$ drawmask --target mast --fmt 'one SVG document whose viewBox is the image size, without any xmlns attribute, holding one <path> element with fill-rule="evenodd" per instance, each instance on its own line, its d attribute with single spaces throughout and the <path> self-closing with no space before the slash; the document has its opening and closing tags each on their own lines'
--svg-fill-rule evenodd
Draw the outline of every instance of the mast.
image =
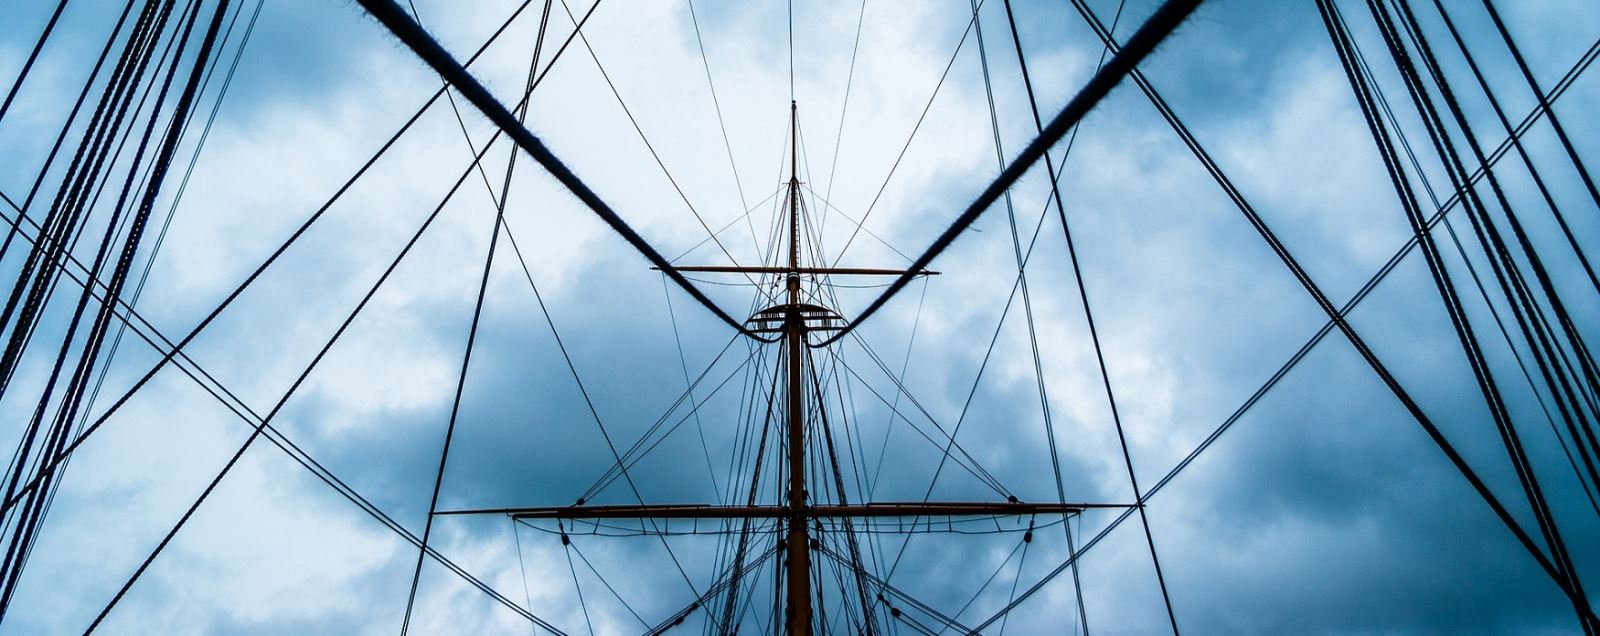
<svg viewBox="0 0 1600 636">
<path fill-rule="evenodd" d="M 797 104 L 791 99 L 791 177 L 789 181 L 789 219 L 790 229 L 789 270 L 787 274 L 788 307 L 785 313 L 785 344 L 788 354 L 787 396 L 788 414 L 787 418 L 789 479 L 788 502 L 793 515 L 788 521 L 787 548 L 787 621 L 790 635 L 809 636 L 811 630 L 810 542 L 806 505 L 806 479 L 804 445 L 804 396 L 802 376 L 802 350 L 805 346 L 805 322 L 800 310 L 799 239 L 798 207 L 799 185 L 797 177 Z"/>
<path fill-rule="evenodd" d="M 867 502 L 852 504 L 811 501 L 807 489 L 806 440 L 806 338 L 809 332 L 843 330 L 845 321 L 830 308 L 802 301 L 801 276 L 901 276 L 908 270 L 801 264 L 801 196 L 798 175 L 798 136 L 797 103 L 791 98 L 790 129 L 790 172 L 787 207 L 789 243 L 787 261 L 755 266 L 673 266 L 679 272 L 760 274 L 785 276 L 786 300 L 757 312 L 746 321 L 753 333 L 778 335 L 783 350 L 777 370 L 784 384 L 788 485 L 781 505 L 732 505 L 642 503 L 638 505 L 586 505 L 583 501 L 571 506 L 508 508 L 441 511 L 440 515 L 502 514 L 517 519 L 689 518 L 700 519 L 771 519 L 783 524 L 784 537 L 778 548 L 785 556 L 784 612 L 783 633 L 796 636 L 810 636 L 813 632 L 813 602 L 820 597 L 811 576 L 813 552 L 811 525 L 825 518 L 841 520 L 849 533 L 849 518 L 1004 515 L 1075 514 L 1091 507 L 1127 508 L 1128 504 L 1028 503 L 1012 499 L 1002 502 Z M 724 585 L 730 609 L 738 598 L 745 566 L 742 550 L 735 557 Z M 705 607 L 705 596 L 649 633 L 657 634 L 681 622 L 686 613 Z M 878 633 L 869 609 L 855 631 L 871 636 Z M 738 617 L 725 615 L 729 619 L 716 626 L 725 635 L 738 632 Z M 868 604 L 865 577 L 858 579 L 864 603 Z M 859 557 L 852 556 L 850 567 L 862 568 Z M 939 272 L 916 270 L 916 275 L 933 275 Z"/>
</svg>

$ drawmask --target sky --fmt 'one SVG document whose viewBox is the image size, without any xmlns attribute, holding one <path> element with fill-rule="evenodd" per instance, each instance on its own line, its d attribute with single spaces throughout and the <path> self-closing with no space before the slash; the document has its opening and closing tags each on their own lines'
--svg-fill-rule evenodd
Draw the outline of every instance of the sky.
<svg viewBox="0 0 1600 636">
<path fill-rule="evenodd" d="M 1138 90 L 1116 89 L 1052 155 L 1082 277 L 1076 278 L 1045 170 L 1037 166 L 909 287 L 837 350 L 849 388 L 834 419 L 876 478 L 873 500 L 994 499 L 996 492 L 954 462 L 943 466 L 934 422 L 953 433 L 965 454 L 1023 501 L 1055 501 L 1058 474 L 1068 501 L 1133 502 L 1117 420 L 1141 491 L 1160 481 L 1324 325 L 1324 315 Z M 417 550 L 273 444 L 288 441 L 413 534 L 424 529 L 495 218 L 495 199 L 512 148 L 500 138 L 444 207 L 438 204 L 496 130 L 464 100 L 437 104 L 185 350 L 213 379 L 272 423 L 102 626 L 107 633 L 394 633 L 403 621 Z M 799 1 L 777 3 L 605 0 L 531 96 L 526 126 L 662 253 L 684 265 L 759 261 L 787 162 L 790 97 L 799 109 L 800 170 L 827 255 L 850 267 L 905 267 L 1036 134 L 1003 2 L 982 2 L 974 33 L 969 2 Z M 1151 534 L 1178 626 L 1194 634 L 1557 634 L 1578 632 L 1570 606 L 1349 344 L 1333 333 L 1145 505 Z M 658 420 L 678 425 L 594 503 L 713 502 L 726 495 L 751 385 L 744 362 L 762 354 L 675 287 L 525 155 L 516 164 L 439 493 L 438 510 L 570 504 Z M 172 216 L 136 307 L 170 339 L 186 335 L 342 185 L 440 85 L 440 79 L 353 2 L 270 0 L 262 8 L 225 96 L 211 83 L 200 102 L 218 113 L 203 146 L 186 134 L 179 166 L 198 156 L 180 199 L 174 174 L 157 209 Z M 1336 305 L 1344 303 L 1407 242 L 1409 229 L 1313 3 L 1216 0 L 1204 4 L 1140 68 Z M 82 631 L 252 430 L 186 374 L 169 368 L 133 396 L 74 456 L 1 630 L 20 634 Z M 684 607 L 718 575 L 716 536 L 641 537 L 559 536 L 493 516 L 436 518 L 429 543 L 465 570 L 566 633 L 639 633 Z M 1350 315 L 1352 325 L 1526 527 L 1533 521 L 1423 260 L 1413 252 Z M 1067 559 L 1067 533 L 1043 518 L 1028 544 L 1019 519 L 986 533 L 916 535 L 890 580 L 898 589 L 973 626 Z M 122 3 L 74 0 L 0 130 L 0 193 L 26 194 Z M 1076 573 L 1090 632 L 1142 634 L 1169 630 L 1150 550 L 1136 516 L 1084 553 Z M 1503 341 L 1486 345 L 1582 575 L 1600 575 L 1600 525 Z M 1103 48 L 1067 2 L 1011 2 L 1040 112 L 1054 114 L 1095 71 Z M 1600 7 L 1577 1 L 1497 2 L 1542 86 L 1554 84 L 1595 42 Z M 410 627 L 420 633 L 529 633 L 528 622 L 429 559 L 424 565 Z M 448 50 L 464 60 L 517 8 L 512 1 L 417 1 L 417 16 Z M 1478 3 L 1446 2 L 1513 120 L 1536 105 Z M 540 23 L 534 2 L 471 69 L 504 103 L 518 102 Z M 1524 142 L 1591 251 L 1600 220 L 1547 126 L 1536 126 Z M 1600 307 L 1546 214 L 1526 215 L 1583 334 L 1600 339 Z M 1081 631 L 1071 572 L 1048 582 L 1005 620 L 1011 634 Z M 1600 157 L 1599 78 L 1584 73 L 1554 106 L 1590 166 Z M 0 78 L 14 78 L 55 3 L 10 3 L 0 24 Z M 1363 4 L 1340 4 L 1402 119 L 1422 135 Z M 99 414 L 161 356 L 129 334 L 108 363 Z M 49 365 L 30 357 L 0 409 L 0 438 L 14 445 Z M 1442 56 L 1481 140 L 1504 138 L 1457 55 Z M 700 286 L 731 315 L 747 314 L 757 295 L 735 278 L 704 278 Z M 316 355 L 434 210 L 440 212 L 326 355 Z M 555 2 L 540 68 L 590 4 Z M 1069 522 L 1077 543 L 1112 524 L 1117 511 L 1089 510 Z M 1081 297 L 1089 298 L 1117 408 L 1109 406 Z M 1502 175 L 1514 200 L 1535 203 L 1526 171 L 1508 161 Z M 880 290 L 839 288 L 835 308 L 848 319 Z M 1158 3 L 1128 0 L 1115 30 L 1124 38 Z M 696 417 L 673 403 L 704 369 Z M 1416 3 L 1437 49 L 1447 40 L 1434 8 Z M 230 61 L 256 2 L 239 3 L 246 12 L 222 50 Z M 1470 318 L 1491 334 L 1482 297 L 1465 294 Z M 1016 289 L 1018 251 L 1028 247 L 1026 302 Z M 877 535 L 872 549 L 891 560 L 901 537 Z M 1446 182 L 1437 157 L 1421 155 L 1434 187 Z M 66 323 L 61 301 L 47 315 L 46 334 Z M 1092 9 L 1109 24 L 1119 3 L 1095 1 Z M 704 610 L 677 629 L 704 629 Z"/>
</svg>

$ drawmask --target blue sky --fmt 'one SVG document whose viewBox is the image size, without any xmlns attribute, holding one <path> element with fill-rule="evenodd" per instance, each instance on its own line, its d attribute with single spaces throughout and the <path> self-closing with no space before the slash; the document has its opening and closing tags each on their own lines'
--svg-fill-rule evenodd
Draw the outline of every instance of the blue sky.
<svg viewBox="0 0 1600 636">
<path fill-rule="evenodd" d="M 1188 633 L 1574 633 L 1571 608 L 1345 341 L 1333 335 L 1323 342 L 1219 441 L 1148 502 L 1148 514 L 1178 620 Z M 686 373 L 733 380 L 629 472 L 647 501 L 712 501 L 728 487 L 724 463 L 735 448 L 746 343 L 714 360 L 732 336 L 524 156 L 516 171 L 506 216 L 529 272 L 499 243 L 439 508 L 570 504 L 612 461 L 595 415 L 621 447 L 633 443 L 683 391 Z M 1137 90 L 1121 87 L 1087 118 L 1062 168 L 1061 188 L 1140 484 L 1159 481 L 1319 329 L 1326 319 Z M 686 2 L 605 1 L 576 42 L 534 94 L 527 125 L 666 255 L 724 265 L 695 214 L 717 229 L 779 188 L 789 95 L 787 14 L 780 3 L 695 3 L 699 40 Z M 186 333 L 320 204 L 439 86 L 439 80 L 353 2 L 267 1 L 151 272 L 138 310 L 170 338 Z M 977 42 L 968 38 L 928 106 L 972 12 L 967 2 L 897 3 L 796 2 L 793 52 L 805 182 L 839 209 L 822 238 L 835 251 L 870 207 L 866 228 L 842 261 L 852 266 L 903 266 L 998 172 Z M 1142 68 L 1336 304 L 1344 302 L 1406 242 L 1409 230 L 1312 3 L 1209 1 Z M 112 633 L 393 633 L 402 619 L 416 551 L 266 442 L 259 441 L 104 625 Z M 475 174 L 273 422 L 281 433 L 414 533 L 423 527 L 495 209 Z M 183 374 L 168 369 L 126 405 L 74 458 L 3 629 L 17 634 L 81 631 L 250 430 Z M 859 330 L 933 421 L 960 428 L 960 445 L 1023 500 L 1056 497 L 1022 299 L 1001 317 L 1017 273 L 1006 207 L 998 204 L 933 265 L 943 274 L 915 284 Z M 259 413 L 270 409 L 469 163 L 472 154 L 447 102 L 440 102 L 298 243 L 187 349 L 195 361 Z M 1131 492 L 1044 170 L 1034 169 L 1012 191 L 1022 240 L 1045 215 L 1026 277 L 1067 499 L 1125 503 Z M 1423 262 L 1413 253 L 1351 314 L 1353 324 L 1504 500 L 1518 502 L 1516 482 Z M 580 560 L 574 567 L 556 536 L 491 518 L 437 520 L 432 544 L 470 572 L 569 633 L 632 633 L 644 629 Z M 892 582 L 931 605 L 953 612 L 999 571 L 960 619 L 979 623 L 1066 557 L 1063 533 L 1041 530 L 1018 567 L 1016 534 L 915 537 Z M 0 192 L 26 192 L 120 5 L 75 0 L 0 133 Z M 1167 621 L 1142 533 L 1127 522 L 1082 558 L 1079 576 L 1094 633 L 1160 633 Z M 894 384 L 858 345 L 839 353 L 860 375 L 850 403 L 864 448 L 884 451 L 879 500 L 921 498 L 941 456 L 871 393 L 895 400 Z M 1598 524 L 1501 340 L 1488 347 L 1582 573 L 1600 572 Z M 1057 110 L 1094 71 L 1101 47 L 1065 2 L 1013 2 L 1042 111 Z M 695 598 L 658 540 L 577 536 L 574 541 L 618 595 L 653 624 Z M 1553 84 L 1595 40 L 1600 9 L 1580 2 L 1499 3 L 1540 81 Z M 424 568 L 413 627 L 425 633 L 526 633 L 528 623 L 431 562 Z M 1034 136 L 1001 2 L 979 10 L 1006 158 Z M 416 3 L 424 25 L 463 59 L 515 8 L 500 1 Z M 1508 110 L 1519 118 L 1534 106 L 1477 3 L 1450 3 Z M 538 25 L 534 5 L 473 68 L 504 101 L 515 102 Z M 1600 236 L 1600 221 L 1546 127 L 1525 139 L 1582 238 Z M 1060 576 L 1007 620 L 1014 634 L 1072 631 L 1077 615 L 1071 578 Z M 0 32 L 0 77 L 14 77 L 54 2 L 8 6 Z M 1592 115 L 1600 80 L 1584 74 L 1556 106 L 1591 166 L 1600 146 Z M 1581 273 L 1563 257 L 1550 260 L 1583 333 L 1600 339 L 1600 299 L 1581 294 Z M 713 537 L 673 537 L 672 550 L 697 588 L 715 577 Z M 130 340 L 107 367 L 107 391 L 119 394 L 160 356 Z M 1363 5 L 1344 9 L 1395 101 L 1401 92 Z M 756 259 L 771 204 L 720 237 L 740 263 Z M 976 478 L 951 466 L 934 483 L 937 498 L 994 497 Z M 0 400 L 0 436 L 12 444 L 31 400 Z M 592 415 L 528 283 L 532 278 L 595 408 Z M 1502 139 L 1480 94 L 1463 104 L 1488 144 Z M 751 306 L 748 287 L 704 286 L 735 315 Z M 472 148 L 481 149 L 493 127 L 459 101 Z M 1114 515 L 1091 511 L 1072 521 L 1074 536 L 1097 534 Z M 859 311 L 876 289 L 839 290 L 841 313 Z M 1524 172 L 1507 167 L 1506 182 L 1517 201 L 1534 201 Z M 1156 3 L 1129 1 L 1118 34 L 1143 21 Z M 503 175 L 509 146 L 502 140 L 486 155 L 486 175 Z M 558 0 L 548 38 L 559 43 L 573 28 Z M 47 362 L 28 361 L 17 386 L 38 387 Z M 729 142 L 725 146 L 706 81 L 709 66 Z M 1553 223 L 1529 220 L 1535 239 L 1553 245 Z M 598 70 L 597 58 L 636 120 L 637 132 Z M 633 503 L 623 483 L 595 499 Z M 1464 66 L 1446 55 L 1446 69 L 1465 86 Z M 1468 295 L 1473 320 L 1488 320 L 1480 298 Z M 928 114 L 884 186 L 925 105 Z M 859 15 L 862 33 L 844 108 Z M 1108 22 L 1116 2 L 1090 3 Z"/>
</svg>

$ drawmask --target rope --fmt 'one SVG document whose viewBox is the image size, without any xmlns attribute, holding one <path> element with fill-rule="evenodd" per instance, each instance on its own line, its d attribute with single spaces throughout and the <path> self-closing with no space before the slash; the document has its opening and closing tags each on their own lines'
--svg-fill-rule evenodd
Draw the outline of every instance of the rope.
<svg viewBox="0 0 1600 636">
<path fill-rule="evenodd" d="M 837 266 L 874 210 L 907 153 L 956 61 L 977 19 L 977 12 L 973 11 L 972 18 L 970 18 L 946 65 L 923 107 L 912 129 L 871 201 L 849 237 L 834 258 L 833 265 Z"/>
<path fill-rule="evenodd" d="M 32 49 L 7 93 L 3 101 L 0 101 L 0 120 L 3 120 L 19 90 L 27 78 L 33 66 L 53 31 L 62 13 L 68 4 L 68 0 L 60 0 L 47 22 L 35 45 Z"/>
<path fill-rule="evenodd" d="M 1446 217 L 1441 220 L 1451 241 L 1502 337 L 1513 356 L 1522 375 L 1532 390 L 1549 426 L 1554 433 L 1597 514 L 1600 514 L 1600 503 L 1596 503 L 1587 480 L 1583 478 L 1569 447 L 1556 428 L 1555 421 L 1520 352 L 1514 343 L 1499 311 L 1491 300 L 1473 261 L 1468 255 L 1452 223 Z M 1441 203 L 1400 123 L 1384 94 L 1358 45 L 1352 39 L 1350 48 L 1373 95 L 1405 153 L 1409 163 L 1425 190 L 1434 209 L 1440 209 Z M 1554 383 L 1540 357 L 1540 369 L 1548 383 Z M 1557 403 L 1564 417 L 1569 417 L 1564 404 L 1557 393 Z M 1587 447 L 1579 443 L 1579 450 L 1588 464 Z M 1342 26 L 1346 23 L 1336 11 L 1333 16 Z M 1573 430 L 1575 442 L 1580 438 L 1579 434 Z M 1566 423 L 1570 427 L 1574 424 L 1569 418 Z"/>
<path fill-rule="evenodd" d="M 1568 224 L 1566 219 L 1520 140 L 1515 140 L 1513 146 L 1557 224 L 1594 288 L 1600 293 L 1600 280 Z M 1455 44 L 1488 102 L 1502 128 L 1508 136 L 1513 134 L 1513 129 L 1500 102 L 1496 97 L 1456 26 L 1441 2 L 1434 0 L 1434 5 Z"/>
<path fill-rule="evenodd" d="M 89 74 L 55 140 L 20 207 L 13 202 L 11 206 L 21 212 L 29 208 L 34 197 L 37 193 L 65 139 L 72 128 L 72 123 L 76 118 L 104 64 L 117 39 L 115 35 L 122 30 L 136 0 L 128 0 Z M 25 214 L 10 224 L 6 239 L 0 245 L 0 260 L 3 260 L 11 245 L 17 231 L 17 224 Z"/>
</svg>

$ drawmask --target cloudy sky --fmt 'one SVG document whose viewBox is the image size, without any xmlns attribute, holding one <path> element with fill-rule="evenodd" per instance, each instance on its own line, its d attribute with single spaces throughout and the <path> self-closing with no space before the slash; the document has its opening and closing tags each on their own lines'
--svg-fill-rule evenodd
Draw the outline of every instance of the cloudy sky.
<svg viewBox="0 0 1600 636">
<path fill-rule="evenodd" d="M 801 175 L 826 254 L 852 266 L 906 266 L 1000 170 L 983 63 L 987 59 L 1001 156 L 1010 159 L 1035 133 L 1002 2 L 982 2 L 975 32 L 969 2 L 802 1 L 781 3 L 605 0 L 532 96 L 527 126 L 664 254 L 692 264 L 752 263 L 762 258 L 787 155 L 791 55 L 799 113 Z M 1578 630 L 1568 603 L 1349 345 L 1335 333 L 1317 346 L 1217 441 L 1148 501 L 1148 520 L 1178 623 L 1188 633 L 1569 633 Z M 495 217 L 494 201 L 511 147 L 501 139 L 278 414 L 271 439 L 259 439 L 102 626 L 109 633 L 395 633 L 403 619 L 417 550 L 276 446 L 292 444 L 401 526 L 422 534 Z M 676 427 L 628 473 L 644 501 L 709 503 L 727 495 L 752 391 L 765 391 L 774 352 L 737 340 L 524 155 L 516 167 L 437 508 L 569 505 L 614 462 L 659 420 Z M 1056 499 L 1052 442 L 1067 500 L 1124 503 L 1134 500 L 1046 172 L 1036 168 L 933 265 L 942 274 L 916 282 L 837 349 L 838 434 L 857 440 L 878 500 L 994 497 L 986 482 L 942 456 L 935 422 L 1008 491 L 1030 502 Z M 1326 318 L 1138 90 L 1117 89 L 1052 156 L 1138 483 L 1159 482 L 1320 330 Z M 162 191 L 172 218 L 137 309 L 172 340 L 187 333 L 339 188 L 440 85 L 439 79 L 352 1 L 267 0 L 179 202 L 176 173 Z M 1141 68 L 1336 304 L 1344 303 L 1405 244 L 1410 232 L 1312 2 L 1209 1 Z M 491 124 L 462 100 L 441 101 L 185 351 L 256 414 L 270 412 L 495 133 Z M 82 631 L 250 433 L 250 426 L 179 369 L 164 370 L 75 455 L 1 629 L 17 634 Z M 491 517 L 439 517 L 429 543 L 462 568 L 566 633 L 636 633 L 684 608 L 719 575 L 717 536 L 653 538 L 574 535 L 572 551 L 554 533 Z M 1534 524 L 1422 259 L 1413 253 L 1351 315 L 1351 322 L 1527 528 Z M 1066 533 L 1052 524 L 1021 550 L 1025 519 L 975 533 L 914 536 L 890 583 L 969 625 L 981 623 L 1067 558 Z M 74 0 L 0 130 L 0 192 L 21 200 L 123 3 Z M 1076 574 L 1091 632 L 1161 633 L 1168 620 L 1137 516 L 1085 553 Z M 1582 575 L 1600 575 L 1600 524 L 1499 336 L 1483 338 Z M 1041 111 L 1053 114 L 1094 72 L 1103 48 L 1068 2 L 1012 2 Z M 1568 0 L 1498 3 L 1543 86 L 1553 85 L 1600 36 L 1600 6 Z M 529 622 L 430 559 L 423 568 L 411 627 L 423 633 L 528 633 Z M 421 22 L 463 60 L 517 8 L 515 1 L 417 1 Z M 1447 2 L 1514 121 L 1535 105 L 1478 2 Z M 532 3 L 472 68 L 506 103 L 519 99 L 543 4 Z M 1547 126 L 1525 139 L 1582 241 L 1599 250 L 1600 220 Z M 1050 581 L 1005 621 L 1010 633 L 1081 631 L 1071 572 Z M 1600 339 L 1600 308 L 1545 215 L 1527 215 L 1581 329 Z M 0 8 L 0 78 L 14 78 L 55 3 L 35 1 Z M 1581 155 L 1600 162 L 1600 79 L 1585 73 L 1556 104 Z M 13 445 L 49 368 L 42 355 L 26 362 L 0 408 L 0 436 Z M 1416 123 L 1362 2 L 1343 9 L 1403 121 Z M 109 363 L 98 414 L 160 357 L 130 333 Z M 1485 143 L 1504 138 L 1457 55 L 1443 58 Z M 548 64 L 590 1 L 555 2 L 540 65 Z M 702 284 L 733 315 L 756 302 L 750 286 Z M 1092 510 L 1070 521 L 1074 542 L 1101 533 L 1117 512 Z M 859 312 L 878 290 L 839 288 L 837 310 Z M 1129 0 L 1116 34 L 1142 23 L 1157 3 Z M 1505 162 L 1512 198 L 1533 203 L 1525 170 Z M 703 370 L 697 417 L 674 402 Z M 1437 49 L 1447 41 L 1434 8 L 1416 2 Z M 873 553 L 893 561 L 901 536 L 872 535 Z M 250 0 L 223 54 L 231 61 L 256 2 Z M 1028 252 L 1026 300 L 1016 291 L 1018 242 Z M 622 480 L 593 501 L 638 503 Z M 1482 297 L 1464 294 L 1472 317 L 1490 334 Z M 1448 190 L 1437 157 L 1422 153 L 1435 188 Z M 186 167 L 199 139 L 191 132 L 177 154 Z M 1118 2 L 1089 3 L 1110 24 Z M 703 610 L 680 629 L 703 629 Z M 208 115 L 220 86 L 201 96 Z M 65 323 L 57 306 L 44 330 Z"/>
</svg>

